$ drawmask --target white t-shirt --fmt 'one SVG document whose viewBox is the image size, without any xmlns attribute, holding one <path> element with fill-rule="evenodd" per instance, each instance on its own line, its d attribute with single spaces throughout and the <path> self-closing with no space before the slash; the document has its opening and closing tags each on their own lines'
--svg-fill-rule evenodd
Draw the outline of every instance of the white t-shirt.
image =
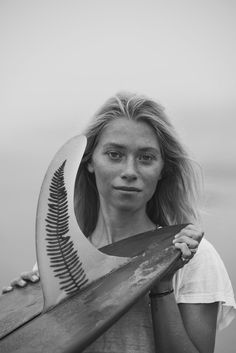
<svg viewBox="0 0 236 353">
<path fill-rule="evenodd" d="M 227 326 L 232 321 L 236 314 L 236 306 L 232 286 L 228 274 L 221 258 L 211 243 L 205 239 L 203 239 L 200 244 L 197 252 L 190 262 L 178 271 L 175 275 L 173 281 L 174 291 L 177 303 L 206 303 L 219 302 L 219 305 L 217 321 L 217 328 L 222 329 Z"/>
</svg>

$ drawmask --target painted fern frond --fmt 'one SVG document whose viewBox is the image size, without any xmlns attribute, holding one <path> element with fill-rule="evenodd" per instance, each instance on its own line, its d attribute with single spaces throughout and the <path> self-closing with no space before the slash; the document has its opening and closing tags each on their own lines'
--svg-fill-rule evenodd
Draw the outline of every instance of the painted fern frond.
<svg viewBox="0 0 236 353">
<path fill-rule="evenodd" d="M 48 209 L 46 221 L 46 229 L 47 253 L 50 259 L 50 265 L 53 269 L 54 275 L 59 278 L 60 289 L 65 291 L 67 294 L 71 294 L 82 287 L 88 281 L 78 254 L 77 250 L 75 250 L 73 242 L 68 234 L 69 232 L 69 219 L 68 208 L 67 193 L 64 181 L 64 170 L 66 163 L 66 159 L 59 168 L 55 172 L 52 178 L 49 189 L 50 193 L 48 200 Z"/>
</svg>

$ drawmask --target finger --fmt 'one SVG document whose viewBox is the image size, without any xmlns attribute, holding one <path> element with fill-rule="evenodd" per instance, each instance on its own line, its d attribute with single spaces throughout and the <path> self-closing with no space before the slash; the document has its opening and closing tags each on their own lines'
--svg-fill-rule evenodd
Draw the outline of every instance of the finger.
<svg viewBox="0 0 236 353">
<path fill-rule="evenodd" d="M 186 243 L 176 243 L 175 246 L 176 248 L 181 250 L 182 256 L 182 258 L 187 259 L 191 259 L 193 256 L 192 252 L 191 252 Z"/>
<path fill-rule="evenodd" d="M 187 225 L 180 230 L 186 229 L 190 229 L 202 231 L 202 227 L 198 224 L 189 224 Z"/>
<path fill-rule="evenodd" d="M 182 261 L 183 266 L 189 262 L 190 260 L 190 258 L 184 258 L 183 255 L 180 259 L 181 263 Z"/>
<path fill-rule="evenodd" d="M 183 229 L 182 231 L 175 235 L 175 239 L 180 237 L 184 235 L 189 237 L 199 242 L 202 240 L 204 233 L 204 232 L 194 229 Z"/>
<path fill-rule="evenodd" d="M 6 286 L 2 288 L 2 294 L 4 294 L 12 291 L 13 289 L 13 287 L 11 286 Z"/>
<path fill-rule="evenodd" d="M 189 234 L 191 236 L 196 236 L 200 235 L 202 237 L 204 233 L 201 228 L 195 227 L 186 227 L 182 229 L 181 230 L 180 232 L 176 234 L 177 238 L 180 234 Z"/>
<path fill-rule="evenodd" d="M 190 259 L 185 259 L 182 255 L 177 262 L 177 266 L 179 270 L 181 268 L 190 261 Z"/>
<path fill-rule="evenodd" d="M 12 280 L 10 284 L 11 286 L 16 287 L 25 287 L 27 284 L 27 282 L 21 278 L 17 278 L 13 280 Z"/>
<path fill-rule="evenodd" d="M 186 243 L 189 248 L 191 249 L 195 249 L 197 248 L 199 244 L 198 241 L 195 240 L 187 236 L 184 235 L 180 237 L 173 240 L 173 244 L 178 243 Z"/>
<path fill-rule="evenodd" d="M 181 230 L 185 230 L 190 231 L 188 230 L 199 233 L 201 236 L 202 237 L 204 236 L 204 232 L 202 228 L 200 226 L 196 226 L 196 225 L 191 224 L 186 227 Z"/>
<path fill-rule="evenodd" d="M 21 277 L 23 280 L 33 282 L 33 283 L 39 281 L 39 277 L 36 272 L 38 271 L 32 271 L 30 272 L 25 272 L 21 273 Z"/>
<path fill-rule="evenodd" d="M 38 269 L 34 270 L 31 272 L 34 274 L 40 279 L 40 277 Z"/>
</svg>

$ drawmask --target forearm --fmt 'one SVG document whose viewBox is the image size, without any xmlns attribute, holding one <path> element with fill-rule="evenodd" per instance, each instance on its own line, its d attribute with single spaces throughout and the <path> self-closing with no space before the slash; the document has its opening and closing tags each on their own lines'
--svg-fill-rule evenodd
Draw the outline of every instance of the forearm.
<svg viewBox="0 0 236 353">
<path fill-rule="evenodd" d="M 199 353 L 199 351 L 194 345 L 190 339 L 185 329 L 181 315 L 173 293 L 165 296 L 159 297 L 151 298 L 151 308 L 152 314 L 154 335 L 156 350 L 156 352 L 161 353 L 185 353 Z"/>
</svg>

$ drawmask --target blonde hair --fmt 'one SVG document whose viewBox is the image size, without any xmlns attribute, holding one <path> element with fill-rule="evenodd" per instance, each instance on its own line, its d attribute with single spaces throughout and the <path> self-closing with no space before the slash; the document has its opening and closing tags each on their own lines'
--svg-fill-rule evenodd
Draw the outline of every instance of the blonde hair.
<svg viewBox="0 0 236 353">
<path fill-rule="evenodd" d="M 80 166 L 77 175 L 74 196 L 75 212 L 80 228 L 87 237 L 92 233 L 96 226 L 99 208 L 99 198 L 94 175 L 88 172 L 87 165 L 91 158 L 104 128 L 114 119 L 125 118 L 137 121 L 145 122 L 151 126 L 155 132 L 159 143 L 164 164 L 162 176 L 152 197 L 147 203 L 146 210 L 148 217 L 155 223 L 163 226 L 184 223 L 195 223 L 199 221 L 198 207 L 198 199 L 201 182 L 198 166 L 190 158 L 180 142 L 176 132 L 165 113 L 163 107 L 151 99 L 139 95 L 128 93 L 119 93 L 115 96 L 110 98 L 96 113 L 93 120 L 85 132 L 87 139 L 87 146 Z"/>
</svg>

